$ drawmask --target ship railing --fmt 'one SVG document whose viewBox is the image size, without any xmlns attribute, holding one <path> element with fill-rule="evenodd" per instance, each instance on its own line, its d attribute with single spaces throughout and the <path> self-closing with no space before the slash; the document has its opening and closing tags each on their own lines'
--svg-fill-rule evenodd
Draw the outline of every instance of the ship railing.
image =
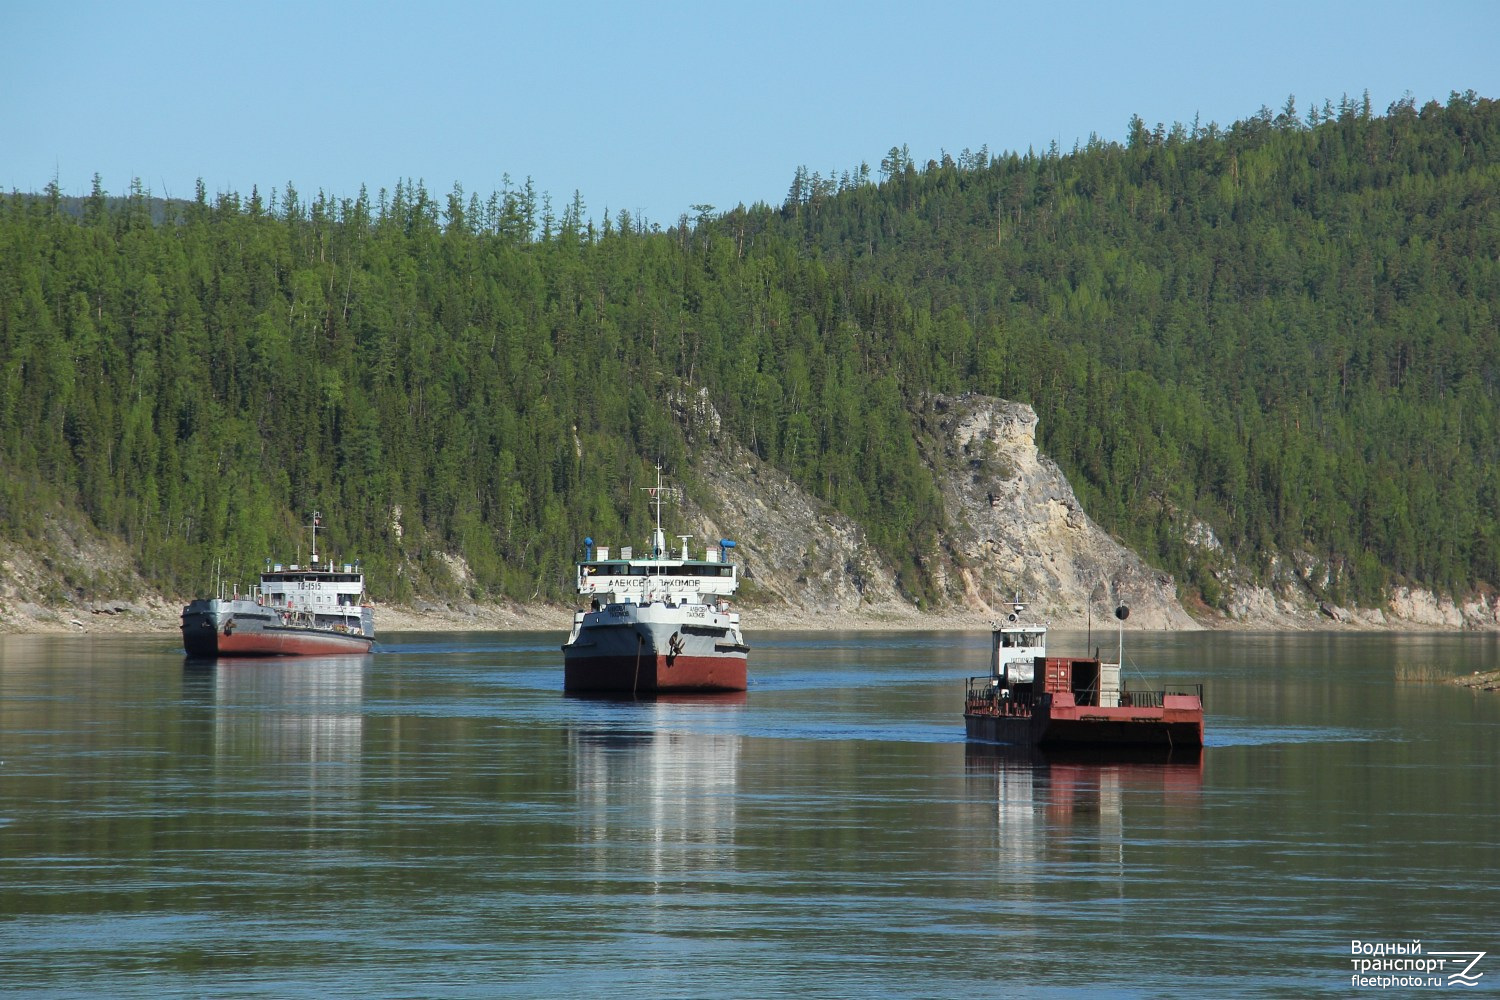
<svg viewBox="0 0 1500 1000">
<path fill-rule="evenodd" d="M 993 674 L 969 678 L 965 704 L 965 713 L 1003 715 L 1030 715 L 1033 704 L 1032 690 L 1019 691 L 1003 688 L 996 684 Z"/>
<path fill-rule="evenodd" d="M 1196 697 L 1202 705 L 1204 685 L 1200 684 L 1184 685 L 1172 689 L 1146 690 L 1122 688 L 1119 695 L 1119 707 L 1154 708 L 1161 708 L 1167 695 L 1184 695 Z"/>
<path fill-rule="evenodd" d="M 338 613 L 301 608 L 282 610 L 282 624 L 306 629 L 335 632 L 347 632 L 357 634 L 363 634 L 362 624 L 354 614 L 339 614 L 336 621 L 319 621 L 319 614 L 329 615 Z"/>
</svg>

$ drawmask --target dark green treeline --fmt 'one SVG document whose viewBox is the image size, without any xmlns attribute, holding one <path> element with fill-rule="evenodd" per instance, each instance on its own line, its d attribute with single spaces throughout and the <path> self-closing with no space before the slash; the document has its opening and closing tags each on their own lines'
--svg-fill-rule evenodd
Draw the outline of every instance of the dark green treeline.
<svg viewBox="0 0 1500 1000">
<path fill-rule="evenodd" d="M 123 198 L 10 195 L 0 210 L 0 533 L 36 545 L 57 503 L 124 539 L 155 586 L 179 595 L 201 590 L 216 559 L 243 575 L 288 549 L 311 508 L 323 510 L 339 555 L 363 558 L 380 598 L 453 593 L 442 557 L 460 551 L 473 571 L 468 597 L 564 597 L 581 537 L 641 542 L 646 511 L 637 496 L 656 460 L 693 485 L 683 400 L 703 389 L 731 436 L 867 527 L 914 597 L 934 597 L 927 566 L 944 526 L 917 443 L 925 394 L 974 390 L 1026 401 L 1039 409 L 1044 448 L 1061 462 L 1094 517 L 1215 602 L 1218 569 L 1234 560 L 1258 573 L 1293 557 L 1331 599 L 1367 598 L 1395 579 L 1458 590 L 1500 582 L 1500 534 L 1494 530 L 1500 273 L 1500 110 L 1471 94 L 1419 109 L 1399 103 L 1381 117 L 1350 101 L 1301 116 L 1289 105 L 1223 129 L 1133 125 L 1126 145 L 1094 142 L 1069 154 L 944 157 L 920 167 L 894 148 L 873 184 L 862 172 L 836 183 L 799 171 L 785 205 L 701 214 L 662 233 L 623 214 L 594 227 L 578 197 L 556 218 L 528 189 L 435 198 L 409 181 L 371 200 L 223 195 L 161 206 L 135 187 Z M 1189 546 L 1200 523 L 1223 547 Z"/>
<path fill-rule="evenodd" d="M 0 207 L 0 446 L 6 473 L 0 485 L 0 523 L 12 538 L 40 540 L 51 503 L 80 507 L 102 530 L 123 536 L 154 583 L 177 595 L 203 588 L 216 561 L 246 576 L 270 556 L 287 560 L 311 509 L 323 511 L 338 553 L 363 560 L 382 599 L 445 590 L 445 553 L 462 553 L 473 573 L 468 596 L 563 596 L 585 534 L 616 543 L 645 542 L 647 510 L 640 494 L 658 460 L 676 477 L 690 477 L 685 434 L 668 401 L 703 386 L 724 415 L 726 431 L 819 483 L 821 493 L 876 528 L 879 541 L 899 554 L 920 531 L 933 536 L 936 505 L 915 453 L 902 387 L 886 373 L 878 341 L 857 342 L 851 321 L 831 315 L 833 281 L 789 243 L 742 253 L 726 237 L 638 231 L 623 213 L 598 232 L 581 223 L 581 203 L 553 219 L 528 191 L 507 191 L 484 202 L 455 191 L 440 204 L 419 185 L 400 184 L 388 198 L 303 202 L 290 190 L 270 204 L 228 196 L 163 207 L 137 190 L 110 200 L 97 187 L 75 210 L 53 191 L 39 198 L 11 196 Z"/>
</svg>

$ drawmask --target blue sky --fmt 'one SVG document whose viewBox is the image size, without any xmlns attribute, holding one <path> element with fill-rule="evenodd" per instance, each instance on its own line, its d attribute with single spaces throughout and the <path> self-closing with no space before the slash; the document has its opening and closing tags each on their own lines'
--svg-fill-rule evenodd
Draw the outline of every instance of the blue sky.
<svg viewBox="0 0 1500 1000">
<path fill-rule="evenodd" d="M 592 219 L 624 210 L 667 225 L 695 204 L 781 203 L 799 164 L 826 175 L 878 163 L 888 148 L 905 143 L 920 163 L 945 151 L 1069 148 L 1093 135 L 1120 141 L 1133 113 L 1149 123 L 1233 122 L 1296 96 L 1298 109 L 1367 92 L 1379 113 L 1408 93 L 1420 104 L 1458 90 L 1500 99 L 1500 1 L 1405 2 L 1131 3 L 904 2 L 616 3 L 594 2 L 281 2 L 0 0 L 0 190 L 38 191 L 55 177 L 65 194 L 87 194 L 96 171 L 109 193 L 124 193 L 134 177 L 154 194 L 188 198 L 201 177 L 210 193 L 295 187 L 305 200 L 320 190 L 340 198 L 418 178 L 439 198 L 458 185 L 482 196 L 529 178 L 560 210 L 578 190 Z"/>
</svg>

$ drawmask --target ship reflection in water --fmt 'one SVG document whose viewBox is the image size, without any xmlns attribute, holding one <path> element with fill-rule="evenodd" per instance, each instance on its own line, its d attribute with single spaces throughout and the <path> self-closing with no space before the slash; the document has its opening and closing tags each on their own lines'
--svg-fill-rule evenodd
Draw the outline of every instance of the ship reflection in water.
<svg viewBox="0 0 1500 1000">
<path fill-rule="evenodd" d="M 571 732 L 569 749 L 575 780 L 581 843 L 592 867 L 604 877 L 613 879 L 621 869 L 641 872 L 655 883 L 733 869 L 741 739 L 738 734 L 691 732 L 692 724 L 705 715 L 737 710 L 742 701 L 700 697 L 635 703 L 616 725 L 587 725 Z"/>
<path fill-rule="evenodd" d="M 1113 869 L 1121 892 L 1130 865 L 1144 859 L 1126 857 L 1135 846 L 1158 843 L 1198 824 L 1201 806 L 1202 752 L 1198 749 L 1172 752 L 1144 749 L 1124 754 L 1118 748 L 1106 753 L 1082 751 L 1067 752 L 969 743 L 965 749 L 965 765 L 976 794 L 993 794 L 995 803 L 998 876 L 1019 889 L 1049 880 L 1065 879 L 1069 866 L 1082 865 L 1095 877 Z"/>
<path fill-rule="evenodd" d="M 212 694 L 215 771 L 223 777 L 240 781 L 273 767 L 284 782 L 286 766 L 306 766 L 306 795 L 315 812 L 319 801 L 330 798 L 341 800 L 354 798 L 359 784 L 363 743 L 363 683 L 369 656 L 333 656 L 325 657 L 289 657 L 263 660 L 227 659 L 190 662 L 184 669 L 185 685 Z"/>
</svg>

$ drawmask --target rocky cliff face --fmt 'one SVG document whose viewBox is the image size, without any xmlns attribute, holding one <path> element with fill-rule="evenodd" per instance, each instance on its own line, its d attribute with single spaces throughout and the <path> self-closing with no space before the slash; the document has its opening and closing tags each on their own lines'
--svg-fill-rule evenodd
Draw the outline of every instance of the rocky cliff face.
<svg viewBox="0 0 1500 1000">
<path fill-rule="evenodd" d="M 44 515 L 45 533 L 33 548 L 0 541 L 0 633 L 15 631 L 75 631 L 115 616 L 174 623 L 181 607 L 150 592 L 138 572 L 132 555 L 120 539 L 100 536 L 80 514 L 56 507 Z"/>
<path fill-rule="evenodd" d="M 1030 406 L 978 395 L 932 397 L 923 416 L 927 431 L 926 459 L 942 494 L 947 525 L 944 585 L 952 601 L 985 612 L 1003 607 L 1018 594 L 1056 621 L 1104 620 L 1122 603 L 1129 607 L 1131 626 L 1150 629 L 1191 628 L 1195 623 L 1176 600 L 1174 580 L 1116 542 L 1086 515 L 1057 464 L 1038 451 L 1035 438 L 1038 418 Z"/>
<path fill-rule="evenodd" d="M 932 397 L 924 414 L 926 459 L 939 488 L 947 530 L 939 549 L 926 556 L 950 611 L 972 613 L 976 626 L 997 615 L 1019 595 L 1035 612 L 1061 624 L 1107 619 L 1121 602 L 1131 607 L 1131 626 L 1161 629 L 1195 627 L 1176 600 L 1173 580 L 1122 547 L 1086 516 L 1057 465 L 1038 452 L 1035 439 L 1037 415 L 1027 406 L 984 396 Z M 737 538 L 753 597 L 789 612 L 907 616 L 916 610 L 899 592 L 892 569 L 867 543 L 863 530 L 718 433 L 718 417 L 703 397 L 678 401 L 679 416 L 693 428 L 701 489 L 695 490 L 686 513 L 702 536 Z"/>
<path fill-rule="evenodd" d="M 863 528 L 799 488 L 790 478 L 755 458 L 747 449 L 719 433 L 719 418 L 704 394 L 674 401 L 678 416 L 688 428 L 694 444 L 694 486 L 683 499 L 687 529 L 703 539 L 733 538 L 746 576 L 742 597 L 797 617 L 815 618 L 827 614 L 909 613 L 914 609 L 900 596 L 891 567 L 871 548 Z"/>
</svg>

